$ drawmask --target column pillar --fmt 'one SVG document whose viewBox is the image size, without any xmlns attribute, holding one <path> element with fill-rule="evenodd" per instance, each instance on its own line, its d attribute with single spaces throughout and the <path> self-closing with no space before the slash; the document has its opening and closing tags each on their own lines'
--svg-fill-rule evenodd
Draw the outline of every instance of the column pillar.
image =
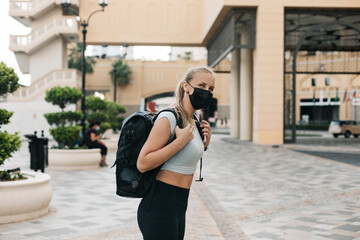
<svg viewBox="0 0 360 240">
<path fill-rule="evenodd" d="M 254 51 L 253 92 L 253 137 L 252 141 L 257 144 L 270 144 L 275 145 L 283 143 L 283 131 L 284 121 L 283 117 L 284 101 L 284 14 L 284 1 L 259 1 L 259 5 L 257 9 L 256 26 L 256 42 Z"/>
<path fill-rule="evenodd" d="M 253 62 L 252 53 L 252 49 L 243 48 L 241 49 L 240 66 L 240 140 L 248 141 L 252 141 L 252 113 L 253 115 L 252 109 L 253 105 L 252 103 L 252 99 L 253 93 L 252 95 L 253 87 L 252 89 L 253 76 L 252 78 L 253 72 L 253 67 L 252 60 Z"/>
<path fill-rule="evenodd" d="M 240 121 L 239 113 L 239 109 L 240 103 L 239 105 L 240 98 L 239 100 L 240 91 L 239 93 L 240 83 L 240 68 L 239 70 L 240 62 L 240 50 L 238 49 L 234 49 L 232 53 L 231 74 L 231 79 L 230 100 L 231 98 L 230 107 L 230 136 L 234 138 L 239 138 L 239 119 Z"/>
</svg>

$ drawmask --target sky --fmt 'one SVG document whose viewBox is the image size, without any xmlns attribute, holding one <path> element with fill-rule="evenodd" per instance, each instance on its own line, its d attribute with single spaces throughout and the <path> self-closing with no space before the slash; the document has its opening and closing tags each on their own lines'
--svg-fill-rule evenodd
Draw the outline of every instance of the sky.
<svg viewBox="0 0 360 240">
<path fill-rule="evenodd" d="M 162 60 L 166 61 L 169 60 L 169 54 L 171 50 L 171 47 L 167 46 L 154 46 L 150 47 L 148 46 L 136 46 L 134 49 L 134 58 L 137 59 L 141 59 L 149 61 Z"/>
<path fill-rule="evenodd" d="M 15 71 L 19 77 L 19 83 L 27 86 L 31 84 L 30 75 L 28 74 L 22 74 L 19 68 L 17 61 L 13 52 L 9 50 L 9 35 L 25 35 L 31 32 L 31 28 L 26 27 L 13 18 L 9 16 L 9 0 L 0 0 L 0 21 L 1 25 L 0 38 L 0 61 L 4 62 L 8 67 L 12 67 Z M 153 60 L 169 60 L 170 47 L 162 46 L 164 47 L 146 46 L 138 46 L 134 48 L 134 59 Z"/>
</svg>

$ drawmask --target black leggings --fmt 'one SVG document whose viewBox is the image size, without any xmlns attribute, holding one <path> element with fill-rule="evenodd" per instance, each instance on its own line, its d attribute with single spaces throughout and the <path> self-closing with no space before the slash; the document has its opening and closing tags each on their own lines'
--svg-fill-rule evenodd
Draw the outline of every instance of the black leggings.
<svg viewBox="0 0 360 240">
<path fill-rule="evenodd" d="M 154 194 L 147 194 L 142 200 L 138 208 L 138 215 L 137 213 L 138 224 L 143 236 L 144 240 L 181 240 L 184 238 L 185 228 L 185 217 L 189 193 L 189 189 L 186 189 L 170 185 L 160 181 L 155 181 L 155 187 Z M 150 205 L 148 205 L 148 201 L 150 201 Z"/>
<path fill-rule="evenodd" d="M 89 149 L 98 148 L 102 149 L 101 150 L 101 155 L 107 155 L 107 147 L 102 144 L 98 143 L 99 142 L 95 142 L 87 145 Z"/>
</svg>

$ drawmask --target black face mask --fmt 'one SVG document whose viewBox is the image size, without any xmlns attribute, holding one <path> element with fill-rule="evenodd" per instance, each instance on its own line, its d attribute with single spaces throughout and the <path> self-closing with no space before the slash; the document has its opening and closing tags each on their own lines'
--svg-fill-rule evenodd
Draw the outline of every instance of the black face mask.
<svg viewBox="0 0 360 240">
<path fill-rule="evenodd" d="M 199 109 L 205 108 L 209 105 L 213 95 L 210 91 L 199 88 L 193 87 L 193 86 L 188 83 L 192 88 L 194 88 L 194 91 L 192 95 L 189 95 L 190 101 L 194 109 L 198 110 Z"/>
</svg>

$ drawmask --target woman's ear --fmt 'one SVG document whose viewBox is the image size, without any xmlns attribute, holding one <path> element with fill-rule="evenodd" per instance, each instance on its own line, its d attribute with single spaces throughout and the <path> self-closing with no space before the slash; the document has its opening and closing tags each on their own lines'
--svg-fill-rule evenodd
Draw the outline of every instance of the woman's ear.
<svg viewBox="0 0 360 240">
<path fill-rule="evenodd" d="M 184 90 L 184 92 L 189 94 L 189 89 L 188 91 L 189 86 L 187 82 L 185 80 L 183 83 L 183 86 L 182 86 Z"/>
</svg>

